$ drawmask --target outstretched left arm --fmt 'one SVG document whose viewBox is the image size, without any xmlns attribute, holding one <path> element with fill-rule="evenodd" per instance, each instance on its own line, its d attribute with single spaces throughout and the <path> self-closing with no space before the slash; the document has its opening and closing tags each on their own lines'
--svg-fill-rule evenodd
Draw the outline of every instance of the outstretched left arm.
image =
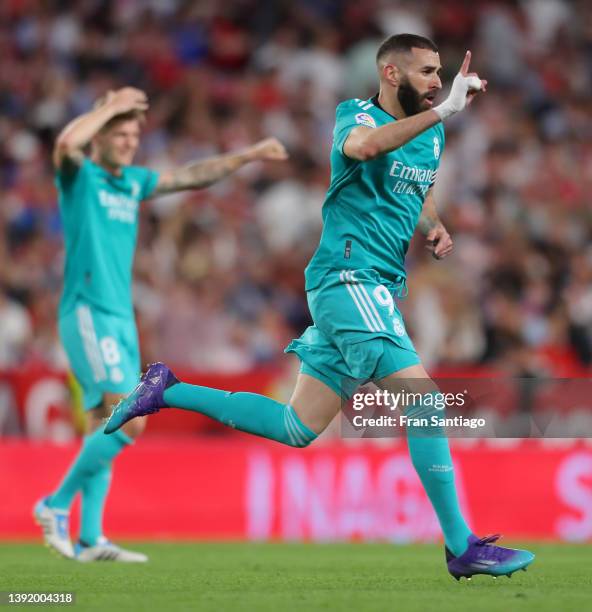
<svg viewBox="0 0 592 612">
<path fill-rule="evenodd" d="M 183 167 L 170 171 L 162 173 L 159 178 L 156 188 L 151 197 L 180 191 L 207 187 L 233 173 L 244 165 L 253 161 L 267 161 L 286 160 L 288 155 L 283 145 L 276 138 L 267 138 L 243 150 L 191 163 Z"/>
<path fill-rule="evenodd" d="M 453 241 L 441 221 L 437 212 L 432 188 L 429 189 L 424 202 L 421 215 L 418 224 L 418 228 L 426 237 L 427 243 L 426 248 L 431 251 L 434 259 L 442 259 L 451 253 L 453 249 Z"/>
</svg>

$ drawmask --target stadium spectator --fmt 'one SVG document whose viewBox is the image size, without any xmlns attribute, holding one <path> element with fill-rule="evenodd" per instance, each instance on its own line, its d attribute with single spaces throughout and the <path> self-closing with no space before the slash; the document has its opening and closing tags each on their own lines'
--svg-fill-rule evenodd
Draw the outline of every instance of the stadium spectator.
<svg viewBox="0 0 592 612">
<path fill-rule="evenodd" d="M 248 368 L 272 361 L 282 352 L 286 337 L 297 336 L 309 319 L 301 292 L 301 273 L 319 237 L 321 196 L 328 182 L 327 158 L 336 101 L 353 95 L 366 96 L 372 91 L 351 91 L 352 83 L 366 82 L 357 75 L 374 60 L 367 52 L 393 28 L 416 28 L 441 40 L 443 64 L 455 67 L 466 47 L 478 50 L 473 64 L 489 79 L 488 99 L 449 125 L 437 196 L 456 242 L 456 256 L 432 278 L 429 255 L 415 246 L 409 260 L 417 280 L 402 310 L 413 327 L 414 310 L 431 313 L 432 329 L 414 330 L 426 362 L 432 365 L 498 363 L 509 340 L 535 357 L 543 355 L 551 370 L 566 358 L 586 367 L 592 360 L 592 325 L 588 244 L 592 233 L 586 198 L 592 184 L 592 111 L 587 99 L 591 86 L 590 3 L 553 1 L 446 3 L 426 11 L 427 2 L 340 2 L 276 4 L 262 8 L 253 0 L 208 5 L 152 2 L 2 3 L 0 29 L 3 72 L 0 82 L 0 211 L 3 251 L 0 274 L 13 311 L 31 332 L 19 334 L 19 356 L 56 354 L 47 321 L 53 320 L 61 270 L 61 238 L 48 151 L 59 127 L 108 89 L 129 83 L 145 89 L 152 100 L 141 162 L 160 169 L 170 162 L 210 155 L 272 133 L 288 142 L 296 161 L 287 169 L 252 168 L 206 195 L 179 195 L 146 205 L 137 258 L 136 301 L 147 359 L 171 354 L 193 367 Z M 211 349 L 206 364 L 181 332 L 154 325 L 172 305 L 194 322 L 192 336 Z M 570 71 L 564 71 L 558 58 L 570 60 Z M 206 339 L 218 329 L 215 343 Z"/>
</svg>

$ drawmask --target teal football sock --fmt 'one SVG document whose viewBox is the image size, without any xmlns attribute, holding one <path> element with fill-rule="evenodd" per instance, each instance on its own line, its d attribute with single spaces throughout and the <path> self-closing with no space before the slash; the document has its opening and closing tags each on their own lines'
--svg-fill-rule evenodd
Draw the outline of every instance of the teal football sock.
<svg viewBox="0 0 592 612">
<path fill-rule="evenodd" d="M 436 409 L 430 400 L 429 405 L 414 405 L 404 415 L 410 418 L 427 418 L 428 424 L 407 425 L 408 446 L 412 462 L 435 511 L 442 529 L 446 546 L 456 556 L 461 555 L 467 548 L 467 538 L 472 533 L 462 516 L 455 487 L 453 466 L 448 441 L 444 430 L 440 427 L 429 425 L 431 416 L 445 417 L 445 411 Z"/>
<path fill-rule="evenodd" d="M 303 424 L 294 410 L 289 404 L 282 404 L 262 395 L 244 392 L 234 393 L 201 386 L 178 383 L 165 390 L 163 398 L 167 405 L 201 413 L 236 429 L 280 442 L 295 447 L 305 447 L 318 436 Z"/>
<path fill-rule="evenodd" d="M 110 464 L 86 479 L 82 485 L 81 525 L 80 526 L 80 540 L 89 546 L 95 545 L 99 537 L 103 535 L 103 513 L 105 504 L 111 481 L 112 468 Z"/>
<path fill-rule="evenodd" d="M 111 469 L 111 462 L 124 447 L 132 442 L 131 438 L 121 431 L 115 432 L 119 435 L 106 436 L 103 432 L 103 427 L 100 427 L 91 434 L 85 437 L 83 444 L 77 456 L 57 490 L 51 495 L 47 502 L 50 507 L 67 510 L 71 505 L 75 496 L 89 478 L 106 469 Z"/>
</svg>

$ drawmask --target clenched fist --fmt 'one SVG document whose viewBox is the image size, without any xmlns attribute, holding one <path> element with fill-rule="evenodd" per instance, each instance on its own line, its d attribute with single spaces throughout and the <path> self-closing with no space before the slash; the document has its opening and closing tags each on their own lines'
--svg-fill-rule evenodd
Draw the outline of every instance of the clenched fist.
<svg viewBox="0 0 592 612">
<path fill-rule="evenodd" d="M 434 258 L 437 259 L 442 259 L 451 253 L 453 249 L 453 242 L 448 232 L 443 225 L 439 225 L 431 230 L 427 233 L 426 239 L 427 243 L 426 248 L 431 251 Z"/>
<path fill-rule="evenodd" d="M 271 137 L 258 142 L 251 147 L 249 152 L 252 160 L 273 161 L 279 161 L 288 159 L 288 154 L 283 144 L 278 139 Z"/>
</svg>

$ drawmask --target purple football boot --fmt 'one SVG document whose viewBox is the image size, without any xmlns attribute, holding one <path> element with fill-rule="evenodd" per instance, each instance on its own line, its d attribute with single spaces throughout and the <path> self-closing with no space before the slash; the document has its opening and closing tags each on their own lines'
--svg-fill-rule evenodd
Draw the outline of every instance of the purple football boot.
<svg viewBox="0 0 592 612">
<path fill-rule="evenodd" d="M 164 391 L 171 386 L 179 382 L 170 369 L 163 363 L 157 362 L 149 366 L 147 370 L 141 378 L 140 382 L 131 393 L 117 404 L 106 424 L 104 434 L 110 434 L 135 417 L 147 415 L 157 412 L 163 407 L 167 406 L 163 398 Z"/>
<path fill-rule="evenodd" d="M 469 545 L 466 551 L 456 558 L 446 547 L 446 559 L 449 573 L 458 580 L 463 576 L 469 579 L 476 574 L 490 575 L 495 578 L 501 575 L 511 576 L 513 572 L 521 569 L 525 571 L 527 566 L 534 560 L 535 555 L 528 551 L 501 547 L 494 544 L 501 536 L 497 534 L 478 539 L 475 535 L 470 535 L 467 540 Z"/>
</svg>

